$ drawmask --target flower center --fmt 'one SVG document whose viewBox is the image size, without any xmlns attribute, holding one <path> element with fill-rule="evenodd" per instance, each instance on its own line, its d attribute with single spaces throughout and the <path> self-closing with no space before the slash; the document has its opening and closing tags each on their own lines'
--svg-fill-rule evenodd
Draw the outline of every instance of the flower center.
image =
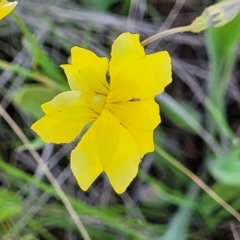
<svg viewBox="0 0 240 240">
<path fill-rule="evenodd" d="M 104 107 L 106 100 L 106 98 L 107 96 L 100 94 L 97 93 L 97 94 L 90 96 L 89 95 L 88 103 L 91 109 L 95 112 L 99 114 L 100 114 L 102 110 Z"/>
</svg>

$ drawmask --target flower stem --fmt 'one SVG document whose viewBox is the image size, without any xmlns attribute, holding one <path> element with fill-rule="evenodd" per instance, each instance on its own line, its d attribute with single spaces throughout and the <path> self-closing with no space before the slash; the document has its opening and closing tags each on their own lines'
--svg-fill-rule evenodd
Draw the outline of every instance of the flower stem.
<svg viewBox="0 0 240 240">
<path fill-rule="evenodd" d="M 184 26 L 171 29 L 166 30 L 162 32 L 156 34 L 142 41 L 141 44 L 142 46 L 146 46 L 148 44 L 152 42 L 160 39 L 167 36 L 178 33 L 187 32 L 191 31 L 192 30 L 191 25 L 187 25 L 189 26 Z"/>
</svg>

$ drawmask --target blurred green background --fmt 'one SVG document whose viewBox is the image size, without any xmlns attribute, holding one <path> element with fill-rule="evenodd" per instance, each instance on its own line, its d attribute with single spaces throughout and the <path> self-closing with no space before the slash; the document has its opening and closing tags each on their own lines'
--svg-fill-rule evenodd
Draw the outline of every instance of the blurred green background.
<svg viewBox="0 0 240 240">
<path fill-rule="evenodd" d="M 208 6 L 215 2 L 207 0 L 196 1 L 172 0 L 168 1 L 154 0 L 47 0 L 21 0 L 13 14 L 0 21 L 0 99 L 2 108 L 0 122 L 0 239 L 7 240 L 69 240 L 88 239 L 79 232 L 79 227 L 72 219 L 54 186 L 46 177 L 34 158 L 38 154 L 42 158 L 65 193 L 88 234 L 90 239 L 123 240 L 137 239 L 170 240 L 218 240 L 240 239 L 240 218 L 236 212 L 231 212 L 232 208 L 240 212 L 240 152 L 239 148 L 240 120 L 240 92 L 239 88 L 240 72 L 240 50 L 239 46 L 240 30 L 240 15 L 224 27 L 209 30 L 200 34 L 177 34 L 151 44 L 146 47 L 147 53 L 164 50 L 168 50 L 172 58 L 173 70 L 173 80 L 164 93 L 155 98 L 160 105 L 162 122 L 155 132 L 156 151 L 145 156 L 141 163 L 139 174 L 124 194 L 118 196 L 114 193 L 105 176 L 100 177 L 86 193 L 80 190 L 69 168 L 69 153 L 75 144 L 63 145 L 44 144 L 30 129 L 30 125 L 43 114 L 40 107 L 42 103 L 52 99 L 56 94 L 68 89 L 67 81 L 59 65 L 67 62 L 71 47 L 76 45 L 90 49 L 100 56 L 109 56 L 112 42 L 120 34 L 127 31 L 140 33 L 142 40 L 162 30 L 190 24 Z M 20 128 L 29 143 L 20 137 L 16 125 Z"/>
</svg>

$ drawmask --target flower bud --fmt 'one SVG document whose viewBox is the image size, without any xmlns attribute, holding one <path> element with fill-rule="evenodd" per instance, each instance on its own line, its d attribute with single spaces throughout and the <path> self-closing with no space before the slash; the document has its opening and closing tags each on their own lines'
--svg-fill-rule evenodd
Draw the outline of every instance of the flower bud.
<svg viewBox="0 0 240 240">
<path fill-rule="evenodd" d="M 210 27 L 219 27 L 223 26 L 232 20 L 238 13 L 240 9 L 240 0 L 228 0 L 224 1 L 206 8 L 203 12 L 201 16 L 198 17 L 192 22 L 191 27 L 191 31 L 195 33 L 198 33 Z"/>
</svg>

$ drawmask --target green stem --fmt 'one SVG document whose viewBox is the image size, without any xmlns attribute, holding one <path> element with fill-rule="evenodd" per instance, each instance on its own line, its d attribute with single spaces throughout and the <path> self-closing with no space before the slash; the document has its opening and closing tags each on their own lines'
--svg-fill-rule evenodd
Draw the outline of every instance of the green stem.
<svg viewBox="0 0 240 240">
<path fill-rule="evenodd" d="M 156 34 L 142 41 L 141 44 L 143 46 L 145 46 L 152 42 L 160 39 L 164 37 L 178 33 L 189 32 L 192 30 L 191 27 L 191 25 L 187 26 L 184 26 L 171 29 L 166 30 L 162 32 Z"/>
</svg>

